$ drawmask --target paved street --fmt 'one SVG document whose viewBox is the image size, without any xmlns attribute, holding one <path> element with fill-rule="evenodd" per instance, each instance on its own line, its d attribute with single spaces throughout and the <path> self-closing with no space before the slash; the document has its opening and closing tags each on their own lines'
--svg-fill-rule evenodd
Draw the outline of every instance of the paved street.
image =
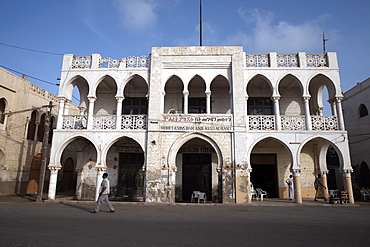
<svg viewBox="0 0 370 247">
<path fill-rule="evenodd" d="M 119 203 L 112 203 L 116 209 L 115 213 L 108 213 L 108 209 L 104 203 L 101 210 L 98 214 L 90 214 L 95 204 L 90 202 L 39 203 L 31 202 L 0 202 L 0 246 L 311 246 L 368 246 L 370 242 L 370 207 L 341 205 L 313 206 L 252 206 L 230 205 L 185 205 L 177 204 L 171 205 Z"/>
</svg>

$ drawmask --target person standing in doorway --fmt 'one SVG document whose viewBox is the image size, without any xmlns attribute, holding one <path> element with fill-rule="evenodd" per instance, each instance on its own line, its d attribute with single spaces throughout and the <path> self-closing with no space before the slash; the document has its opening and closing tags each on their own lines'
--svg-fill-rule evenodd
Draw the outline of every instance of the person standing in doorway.
<svg viewBox="0 0 370 247">
<path fill-rule="evenodd" d="M 317 199 L 324 199 L 325 202 L 326 200 L 326 198 L 324 196 L 323 189 L 326 189 L 326 187 L 322 184 L 320 180 L 321 176 L 319 173 L 316 179 L 315 178 L 314 186 L 316 191 L 314 201 L 317 201 Z"/>
<path fill-rule="evenodd" d="M 293 177 L 291 174 L 288 179 L 286 181 L 287 185 L 288 183 L 289 193 L 289 200 L 294 200 L 294 190 Z"/>
<path fill-rule="evenodd" d="M 108 178 L 107 180 L 108 174 L 106 173 L 104 173 L 102 177 L 103 177 L 102 183 L 101 183 L 99 196 L 96 205 L 95 210 L 90 213 L 98 213 L 100 209 L 102 202 L 104 201 L 109 208 L 110 209 L 110 213 L 114 213 L 114 209 L 108 198 L 110 193 L 110 184 Z"/>
</svg>

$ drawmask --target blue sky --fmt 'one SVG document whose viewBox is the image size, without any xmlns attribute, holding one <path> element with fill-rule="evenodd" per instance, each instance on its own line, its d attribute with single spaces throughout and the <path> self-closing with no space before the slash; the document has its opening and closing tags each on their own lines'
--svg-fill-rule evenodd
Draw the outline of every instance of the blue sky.
<svg viewBox="0 0 370 247">
<path fill-rule="evenodd" d="M 99 52 L 103 57 L 118 59 L 129 56 L 149 55 L 152 47 L 163 46 L 199 46 L 199 0 L 65 0 L 61 1 L 39 0 L 0 0 L 0 43 L 8 45 L 0 45 L 0 65 L 52 83 L 58 83 L 57 79 L 60 75 L 62 56 L 28 51 L 7 46 L 11 45 L 36 50 L 62 54 L 88 55 Z M 327 40 L 327 51 L 336 52 L 339 60 L 342 91 L 349 89 L 370 76 L 370 0 L 270 0 L 258 1 L 236 0 L 203 0 L 203 45 L 217 46 L 230 45 L 243 46 L 246 53 L 266 53 L 273 51 L 280 53 L 296 53 L 302 51 L 309 53 L 322 53 L 322 34 L 324 30 Z M 31 82 L 57 95 L 58 87 L 29 78 Z"/>
</svg>

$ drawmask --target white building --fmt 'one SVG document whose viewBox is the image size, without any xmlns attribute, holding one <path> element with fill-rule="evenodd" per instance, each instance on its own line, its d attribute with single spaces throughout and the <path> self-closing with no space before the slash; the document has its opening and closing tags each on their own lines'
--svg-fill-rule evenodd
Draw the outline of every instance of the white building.
<svg viewBox="0 0 370 247">
<path fill-rule="evenodd" d="M 348 132 L 349 143 L 351 155 L 352 166 L 354 170 L 354 174 L 353 178 L 354 182 L 354 192 L 359 195 L 362 188 L 370 188 L 370 154 L 369 150 L 370 142 L 370 118 L 369 114 L 370 108 L 370 77 L 366 80 L 359 83 L 354 87 L 344 93 L 343 105 L 344 115 Z"/>
<path fill-rule="evenodd" d="M 348 190 L 352 204 L 351 165 L 341 106 L 342 98 L 336 53 L 308 54 L 301 52 L 297 54 L 245 54 L 241 47 L 154 47 L 149 57 L 129 57 L 118 60 L 101 57 L 98 53 L 91 56 L 76 56 L 68 54 L 64 56 L 59 93 L 59 114 L 57 128 L 54 132 L 49 168 L 50 172 L 49 199 L 55 199 L 58 184 L 62 182 L 66 167 L 75 169 L 74 174 L 75 193 L 78 199 L 93 199 L 97 197 L 96 185 L 100 183 L 102 172 L 108 173 L 116 200 L 156 202 L 189 202 L 192 191 L 202 191 L 206 193 L 208 201 L 223 203 L 238 203 L 251 202 L 250 181 L 256 187 L 267 191 L 269 197 L 288 198 L 288 191 L 285 181 L 292 172 L 294 177 L 295 197 L 299 204 L 303 198 L 314 198 L 313 182 L 317 174 L 322 174 L 322 182 L 327 184 L 327 150 L 331 146 L 339 156 L 339 167 L 331 178 L 338 188 Z M 80 114 L 71 116 L 65 103 L 71 100 L 73 87 L 78 87 L 80 94 Z M 328 93 L 332 114 L 323 117 L 323 93 L 326 89 Z"/>
</svg>

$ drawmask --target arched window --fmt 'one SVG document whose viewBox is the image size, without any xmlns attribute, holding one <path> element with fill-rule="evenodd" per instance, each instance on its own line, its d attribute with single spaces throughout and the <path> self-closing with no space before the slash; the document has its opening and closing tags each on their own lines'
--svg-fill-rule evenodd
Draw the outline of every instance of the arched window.
<svg viewBox="0 0 370 247">
<path fill-rule="evenodd" d="M 35 111 L 33 111 L 31 115 L 31 116 L 28 127 L 27 135 L 27 139 L 30 140 L 34 140 L 35 133 L 36 127 L 36 122 L 37 112 Z"/>
<path fill-rule="evenodd" d="M 37 141 L 42 142 L 43 140 L 44 135 L 45 131 L 45 126 L 46 114 L 42 114 L 41 117 L 40 122 L 38 127 L 37 140 Z"/>
<path fill-rule="evenodd" d="M 363 104 L 361 104 L 359 108 L 359 114 L 360 118 L 368 115 L 368 111 L 366 106 Z"/>
<path fill-rule="evenodd" d="M 5 115 L 4 115 L 6 107 L 6 103 L 4 98 L 1 98 L 0 101 L 0 124 L 4 124 L 5 119 Z"/>
</svg>

